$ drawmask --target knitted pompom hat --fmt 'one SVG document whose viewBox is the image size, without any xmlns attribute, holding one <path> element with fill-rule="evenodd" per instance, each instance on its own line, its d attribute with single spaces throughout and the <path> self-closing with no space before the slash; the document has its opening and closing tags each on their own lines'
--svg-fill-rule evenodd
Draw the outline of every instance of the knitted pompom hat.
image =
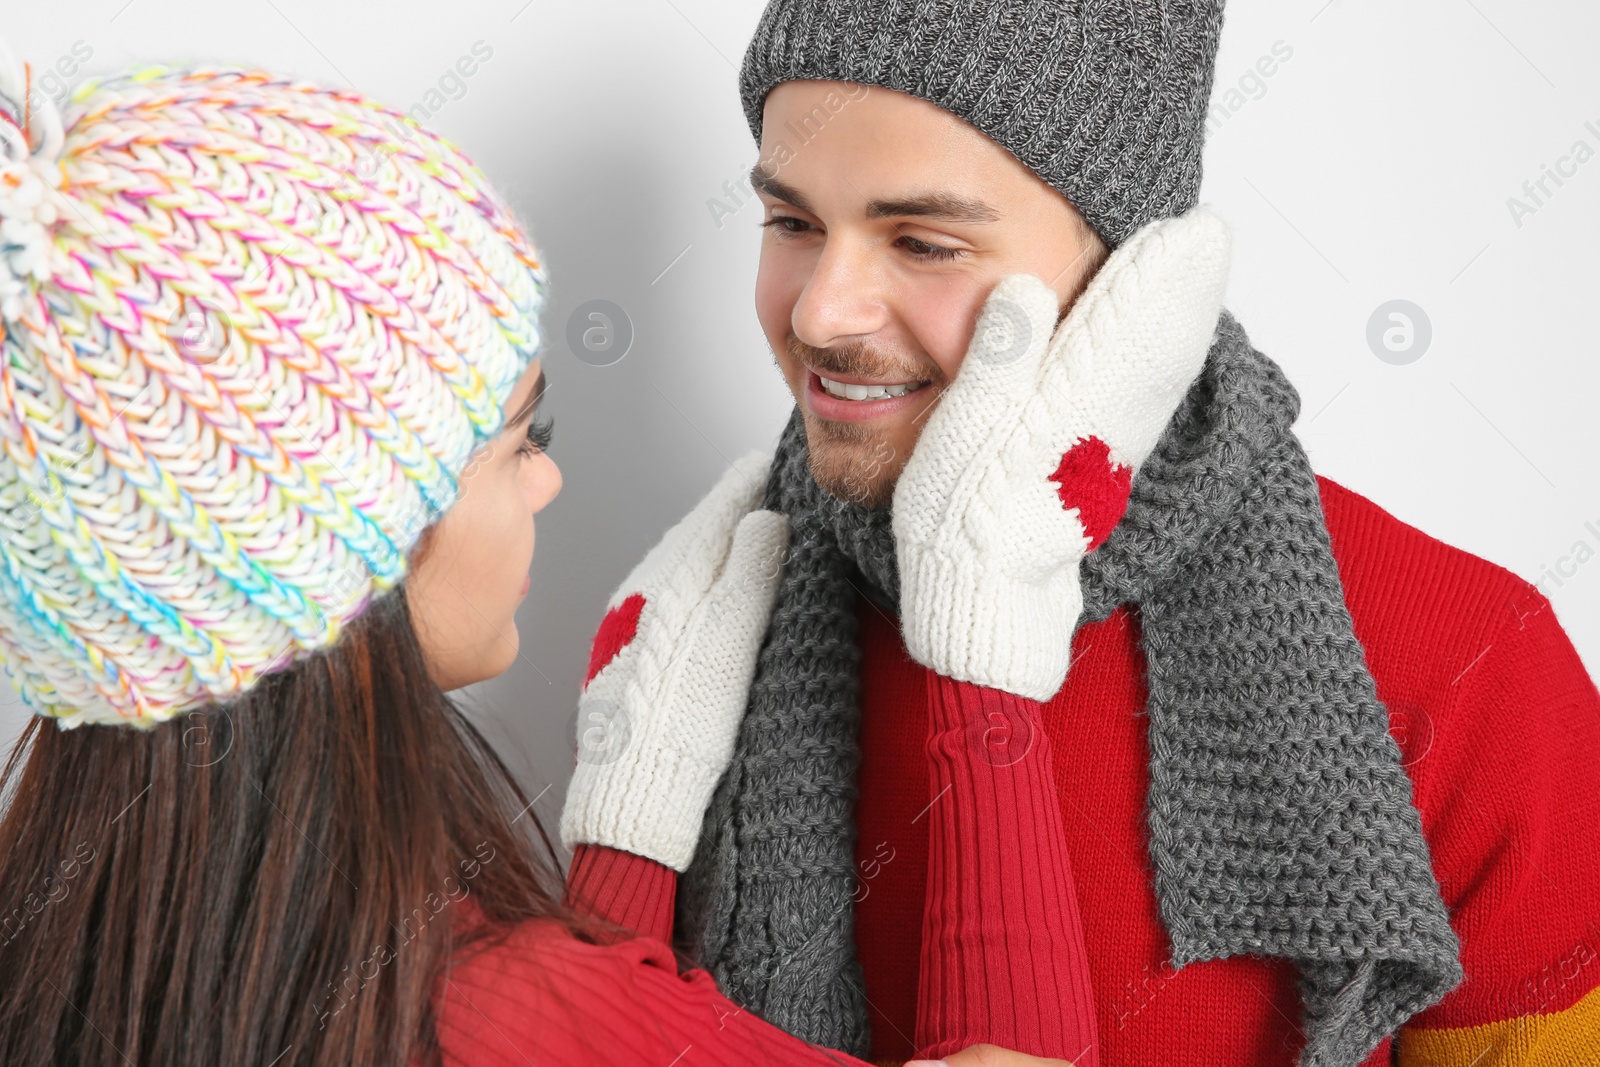
<svg viewBox="0 0 1600 1067">
<path fill-rule="evenodd" d="M 774 86 L 786 80 L 819 79 L 885 87 L 923 98 L 968 122 L 1005 148 L 1066 197 L 1110 246 L 1116 247 L 1149 221 L 1184 214 L 1198 199 L 1205 122 L 1222 22 L 1221 0 L 812 0 L 768 0 L 739 72 L 742 103 L 752 134 L 761 141 L 765 97 Z M 797 128 L 778 137 L 805 141 L 813 132 Z"/>
<path fill-rule="evenodd" d="M 245 70 L 152 68 L 87 84 L 75 92 L 61 117 L 8 55 L 0 53 L 0 653 L 10 682 L 30 707 L 68 727 L 88 722 L 148 724 L 239 695 L 264 674 L 332 643 L 375 593 L 397 584 L 420 532 L 455 501 L 459 476 L 478 447 L 502 428 L 504 402 L 537 350 L 545 280 L 534 248 L 476 167 L 448 143 L 363 96 Z"/>
</svg>

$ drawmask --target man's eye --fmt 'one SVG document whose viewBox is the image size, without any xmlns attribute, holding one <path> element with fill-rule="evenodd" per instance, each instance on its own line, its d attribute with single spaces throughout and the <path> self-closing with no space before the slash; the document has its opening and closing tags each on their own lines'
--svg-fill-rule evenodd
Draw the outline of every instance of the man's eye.
<svg viewBox="0 0 1600 1067">
<path fill-rule="evenodd" d="M 899 239 L 908 252 L 916 258 L 930 260 L 948 260 L 956 258 L 963 254 L 963 250 L 950 248 L 937 245 L 907 236 L 903 236 Z"/>
<path fill-rule="evenodd" d="M 809 223 L 804 220 L 795 217 L 778 215 L 764 221 L 759 225 L 764 228 L 776 228 L 780 234 L 797 234 L 805 232 L 811 228 Z"/>
<path fill-rule="evenodd" d="M 904 235 L 896 242 L 916 259 L 927 261 L 946 261 L 955 259 L 965 254 L 964 250 L 949 248 Z M 815 229 L 808 221 L 791 216 L 777 215 L 760 223 L 762 228 L 774 228 L 779 235 L 799 236 Z"/>
</svg>

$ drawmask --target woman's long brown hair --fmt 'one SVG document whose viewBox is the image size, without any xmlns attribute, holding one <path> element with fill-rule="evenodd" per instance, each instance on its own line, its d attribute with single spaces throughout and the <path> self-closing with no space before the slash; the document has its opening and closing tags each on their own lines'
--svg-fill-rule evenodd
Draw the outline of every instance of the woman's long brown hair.
<svg viewBox="0 0 1600 1067">
<path fill-rule="evenodd" d="M 559 865 L 521 790 L 491 747 L 429 678 L 401 588 L 379 598 L 333 647 L 263 679 L 239 700 L 146 730 L 90 725 L 67 731 L 35 719 L 13 750 L 0 785 L 0 1062 L 8 1066 L 398 1065 L 437 1062 L 438 1049 L 430 1001 L 443 966 L 465 946 L 451 924 L 476 905 L 496 930 L 523 919 L 559 914 Z"/>
</svg>

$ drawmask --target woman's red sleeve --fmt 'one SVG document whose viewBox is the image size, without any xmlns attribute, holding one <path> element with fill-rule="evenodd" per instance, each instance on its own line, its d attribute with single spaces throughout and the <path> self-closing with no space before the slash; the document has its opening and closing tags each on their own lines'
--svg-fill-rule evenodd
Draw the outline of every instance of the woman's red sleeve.
<svg viewBox="0 0 1600 1067">
<path fill-rule="evenodd" d="M 1083 934 L 1048 739 L 1039 719 L 1041 704 L 1001 691 L 931 675 L 928 700 L 931 719 L 927 752 L 930 772 L 929 852 L 915 1041 L 919 1055 L 933 1060 L 980 1041 L 1036 1055 L 1070 1060 L 1079 1067 L 1099 1067 L 1096 1019 Z"/>
<path fill-rule="evenodd" d="M 919 1056 L 935 1059 L 979 1042 L 1071 1061 L 1079 1067 L 1098 1067 L 1098 1042 L 1087 958 L 1047 736 L 1038 720 L 1041 704 L 1000 691 L 932 675 L 929 691 L 930 838 L 916 1038 Z M 655 939 L 662 953 L 672 934 L 676 872 L 654 861 L 603 846 L 579 845 L 570 868 L 566 900 L 578 909 Z M 713 1056 L 708 1044 L 693 1045 L 689 1019 L 658 1014 L 686 1010 L 685 990 L 713 998 L 719 1034 L 732 1018 L 753 1019 L 719 995 L 709 974 L 692 970 L 672 998 L 646 1004 L 622 1000 L 637 1023 L 654 1032 L 668 1033 L 696 1056 Z M 834 1064 L 857 1062 L 828 1050 L 812 1050 Z M 611 947 L 645 952 L 652 942 L 642 939 Z M 757 1032 L 782 1033 L 762 1022 Z M 719 1064 L 718 1058 L 679 1061 Z"/>
<path fill-rule="evenodd" d="M 637 1064 L 661 1067 L 746 1067 L 763 1064 L 788 1067 L 870 1067 L 861 1060 L 805 1043 L 735 1005 L 719 993 L 710 974 L 699 969 L 679 974 L 673 954 L 662 941 L 641 937 L 602 946 L 579 941 L 553 920 L 520 925 L 501 943 L 463 957 L 442 979 L 436 1019 L 445 1067 L 526 1067 Z"/>
<path fill-rule="evenodd" d="M 670 944 L 673 932 L 677 872 L 654 860 L 606 846 L 579 843 L 574 852 L 566 880 L 565 904 L 575 910 Z"/>
</svg>

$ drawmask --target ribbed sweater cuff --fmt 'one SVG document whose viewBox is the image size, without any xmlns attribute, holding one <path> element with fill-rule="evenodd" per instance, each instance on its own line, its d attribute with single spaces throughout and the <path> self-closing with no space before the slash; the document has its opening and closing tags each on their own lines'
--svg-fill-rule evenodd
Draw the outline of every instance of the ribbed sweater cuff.
<svg viewBox="0 0 1600 1067">
<path fill-rule="evenodd" d="M 568 907 L 621 927 L 671 943 L 677 874 L 672 869 L 652 859 L 601 845 L 579 844 L 575 850 L 568 872 L 564 902 Z"/>
<path fill-rule="evenodd" d="M 916 1039 L 919 1056 L 935 1059 L 981 1041 L 1036 1055 L 1068 1059 L 1079 1067 L 1098 1067 L 1098 1044 L 1087 957 L 1049 743 L 1039 719 L 1040 704 L 1009 693 L 935 676 L 929 686 L 930 837 Z"/>
</svg>

